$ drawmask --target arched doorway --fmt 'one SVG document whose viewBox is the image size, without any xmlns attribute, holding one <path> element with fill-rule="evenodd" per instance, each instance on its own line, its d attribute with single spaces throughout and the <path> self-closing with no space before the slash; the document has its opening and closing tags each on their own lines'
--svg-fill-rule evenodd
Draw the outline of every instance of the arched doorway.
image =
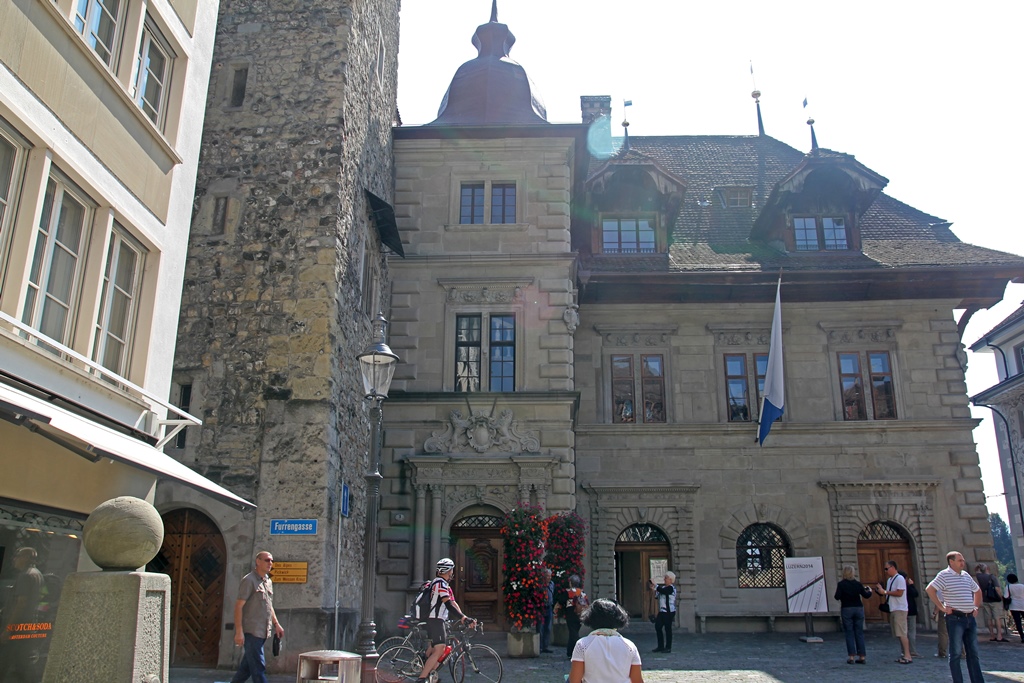
<svg viewBox="0 0 1024 683">
<path fill-rule="evenodd" d="M 147 566 L 148 571 L 169 574 L 172 584 L 170 662 L 174 666 L 216 666 L 218 662 L 226 567 L 226 556 L 223 536 L 210 518 L 197 510 L 177 509 L 162 515 L 165 531 L 163 544 L 159 553 Z"/>
<path fill-rule="evenodd" d="M 635 524 L 622 531 L 615 544 L 616 592 L 620 603 L 632 617 L 641 617 L 645 619 L 653 613 L 654 607 L 648 584 L 648 580 L 660 581 L 665 571 L 672 569 L 670 547 L 667 537 L 661 529 L 650 524 Z"/>
<path fill-rule="evenodd" d="M 505 629 L 504 611 L 501 588 L 503 580 L 503 544 L 500 533 L 503 517 L 495 514 L 474 514 L 461 518 L 452 525 L 450 536 L 450 555 L 456 564 L 456 574 L 453 587 L 459 604 L 467 614 L 483 622 L 488 628 L 500 631 Z"/>
<path fill-rule="evenodd" d="M 858 536 L 857 549 L 859 577 L 862 583 L 872 587 L 877 583 L 886 584 L 887 579 L 884 568 L 885 563 L 890 560 L 896 561 L 899 570 L 904 572 L 918 584 L 913 563 L 913 557 L 909 541 L 900 528 L 889 522 L 876 521 L 867 525 Z M 864 601 L 866 621 L 883 622 L 885 618 L 878 608 L 883 601 L 877 598 Z M 923 592 L 923 588 L 918 586 L 919 592 Z"/>
</svg>

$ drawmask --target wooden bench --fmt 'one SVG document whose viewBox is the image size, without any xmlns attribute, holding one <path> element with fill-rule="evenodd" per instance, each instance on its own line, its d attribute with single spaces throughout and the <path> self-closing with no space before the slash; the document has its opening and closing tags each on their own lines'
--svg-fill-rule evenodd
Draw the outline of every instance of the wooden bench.
<svg viewBox="0 0 1024 683">
<path fill-rule="evenodd" d="M 775 632 L 775 622 L 777 618 L 799 619 L 803 620 L 805 615 L 801 613 L 797 614 L 776 610 L 734 610 L 698 609 L 695 614 L 699 621 L 699 633 L 706 633 L 706 619 L 726 619 L 730 618 L 747 619 L 767 619 L 768 632 Z M 811 615 L 815 618 L 827 617 L 839 619 L 838 613 L 827 612 Z"/>
</svg>

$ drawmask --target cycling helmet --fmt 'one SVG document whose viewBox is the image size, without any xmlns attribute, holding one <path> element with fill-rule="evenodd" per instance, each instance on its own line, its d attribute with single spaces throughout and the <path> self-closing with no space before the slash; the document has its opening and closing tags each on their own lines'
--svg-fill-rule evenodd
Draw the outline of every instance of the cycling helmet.
<svg viewBox="0 0 1024 683">
<path fill-rule="evenodd" d="M 455 563 L 449 558 L 443 558 L 438 561 L 436 567 L 438 573 L 442 573 L 451 571 L 455 568 Z"/>
</svg>

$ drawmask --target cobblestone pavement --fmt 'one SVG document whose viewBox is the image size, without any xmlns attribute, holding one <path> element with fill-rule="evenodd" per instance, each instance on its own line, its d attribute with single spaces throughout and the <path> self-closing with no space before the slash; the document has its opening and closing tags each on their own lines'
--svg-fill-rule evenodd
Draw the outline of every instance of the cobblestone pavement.
<svg viewBox="0 0 1024 683">
<path fill-rule="evenodd" d="M 934 657 L 938 643 L 934 633 L 918 633 L 918 648 L 922 656 L 909 665 L 897 665 L 898 648 L 887 631 L 869 631 L 867 635 L 867 666 L 847 665 L 844 637 L 841 633 L 819 634 L 824 643 L 806 643 L 799 640 L 799 634 L 676 634 L 671 654 L 655 654 L 650 651 L 656 646 L 653 628 L 633 627 L 624 632 L 641 650 L 645 683 L 852 683 L 942 683 L 951 680 L 947 660 Z M 502 633 L 482 638 L 503 655 L 504 673 L 501 683 L 561 683 L 570 666 L 562 648 L 538 658 L 510 659 L 504 656 L 506 651 Z M 986 683 L 1024 683 L 1024 646 L 1016 636 L 1008 643 L 989 642 L 983 633 L 979 646 Z M 213 683 L 230 681 L 232 672 L 220 670 L 171 669 L 170 683 Z M 270 677 L 271 683 L 293 683 L 295 675 L 278 674 Z M 442 676 L 441 683 L 446 683 L 448 676 Z"/>
</svg>

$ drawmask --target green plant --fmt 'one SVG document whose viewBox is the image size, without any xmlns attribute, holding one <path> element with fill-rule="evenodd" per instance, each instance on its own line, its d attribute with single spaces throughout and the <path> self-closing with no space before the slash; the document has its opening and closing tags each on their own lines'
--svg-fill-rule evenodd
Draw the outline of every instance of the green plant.
<svg viewBox="0 0 1024 683">
<path fill-rule="evenodd" d="M 578 575 L 582 581 L 585 576 L 584 558 L 587 524 L 585 520 L 573 510 L 552 516 L 547 519 L 547 534 L 546 551 L 544 559 L 546 566 L 552 570 L 552 577 L 555 584 L 555 603 L 565 605 L 570 575 Z"/>
<path fill-rule="evenodd" d="M 544 605 L 543 570 L 542 561 L 546 531 L 546 523 L 541 514 L 541 508 L 534 506 L 524 506 L 512 509 L 505 516 L 501 530 L 501 534 L 504 542 L 503 589 L 506 616 L 513 631 L 533 629 Z"/>
</svg>

